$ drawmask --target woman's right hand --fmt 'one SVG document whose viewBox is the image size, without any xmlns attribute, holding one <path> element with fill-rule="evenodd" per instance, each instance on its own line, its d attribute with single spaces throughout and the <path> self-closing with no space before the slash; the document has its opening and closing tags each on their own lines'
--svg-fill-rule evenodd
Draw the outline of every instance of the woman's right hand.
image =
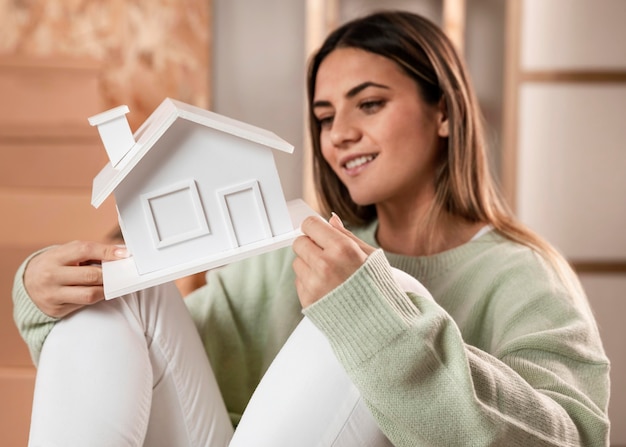
<svg viewBox="0 0 626 447">
<path fill-rule="evenodd" d="M 73 241 L 44 251 L 33 257 L 26 266 L 23 279 L 25 288 L 32 300 L 42 312 L 52 317 L 61 318 L 87 305 L 93 304 L 104 299 L 104 295 L 101 262 L 122 259 L 128 257 L 128 253 L 125 247 L 97 242 Z"/>
</svg>

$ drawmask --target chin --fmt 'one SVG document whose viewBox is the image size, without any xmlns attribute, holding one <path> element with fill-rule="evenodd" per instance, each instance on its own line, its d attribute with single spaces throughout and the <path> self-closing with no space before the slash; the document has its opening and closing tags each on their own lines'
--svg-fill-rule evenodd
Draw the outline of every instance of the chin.
<svg viewBox="0 0 626 447">
<path fill-rule="evenodd" d="M 376 204 L 377 202 L 374 198 L 368 195 L 359 194 L 355 194 L 351 192 L 350 195 L 351 198 L 354 203 L 359 206 L 364 207 Z"/>
<path fill-rule="evenodd" d="M 351 179 L 353 182 L 343 182 L 347 189 L 353 202 L 360 206 L 368 206 L 377 204 L 389 198 L 390 190 L 386 180 L 379 179 L 370 177 L 368 182 L 365 178 Z"/>
</svg>

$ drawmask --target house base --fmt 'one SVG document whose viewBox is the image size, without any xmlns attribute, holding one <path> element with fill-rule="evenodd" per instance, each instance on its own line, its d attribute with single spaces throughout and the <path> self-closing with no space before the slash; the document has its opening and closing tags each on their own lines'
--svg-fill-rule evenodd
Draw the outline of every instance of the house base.
<svg viewBox="0 0 626 447">
<path fill-rule="evenodd" d="M 302 234 L 299 228 L 302 221 L 310 215 L 318 215 L 304 201 L 297 199 L 287 203 L 294 230 L 288 233 L 255 243 L 249 244 L 235 249 L 222 252 L 181 265 L 175 267 L 139 275 L 132 256 L 128 258 L 116 261 L 104 262 L 102 265 L 105 299 L 112 299 L 130 293 L 221 266 L 253 256 L 290 245 L 295 239 Z"/>
</svg>

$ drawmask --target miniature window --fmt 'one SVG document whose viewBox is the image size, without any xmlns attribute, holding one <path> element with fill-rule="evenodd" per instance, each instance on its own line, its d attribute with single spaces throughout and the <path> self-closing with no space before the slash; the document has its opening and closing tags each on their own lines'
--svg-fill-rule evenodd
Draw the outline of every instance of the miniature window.
<svg viewBox="0 0 626 447">
<path fill-rule="evenodd" d="M 252 180 L 247 182 L 217 191 L 226 221 L 227 231 L 233 247 L 237 247 L 267 239 L 272 237 L 272 234 L 265 206 L 261 194 L 258 181 Z"/>
<path fill-rule="evenodd" d="M 147 194 L 142 195 L 142 202 L 155 247 L 159 249 L 196 238 L 210 233 L 210 231 L 196 184 L 194 180 L 186 180 Z"/>
</svg>

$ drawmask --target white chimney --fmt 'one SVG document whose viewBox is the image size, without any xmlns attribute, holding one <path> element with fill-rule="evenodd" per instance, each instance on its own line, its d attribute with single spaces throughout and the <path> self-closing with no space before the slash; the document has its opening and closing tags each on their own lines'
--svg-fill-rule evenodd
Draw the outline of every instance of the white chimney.
<svg viewBox="0 0 626 447">
<path fill-rule="evenodd" d="M 116 167 L 123 158 L 136 143 L 133 136 L 127 119 L 125 115 L 129 112 L 129 108 L 125 105 L 123 105 L 88 118 L 89 123 L 93 126 L 97 126 L 101 139 L 104 145 L 112 166 Z"/>
</svg>

